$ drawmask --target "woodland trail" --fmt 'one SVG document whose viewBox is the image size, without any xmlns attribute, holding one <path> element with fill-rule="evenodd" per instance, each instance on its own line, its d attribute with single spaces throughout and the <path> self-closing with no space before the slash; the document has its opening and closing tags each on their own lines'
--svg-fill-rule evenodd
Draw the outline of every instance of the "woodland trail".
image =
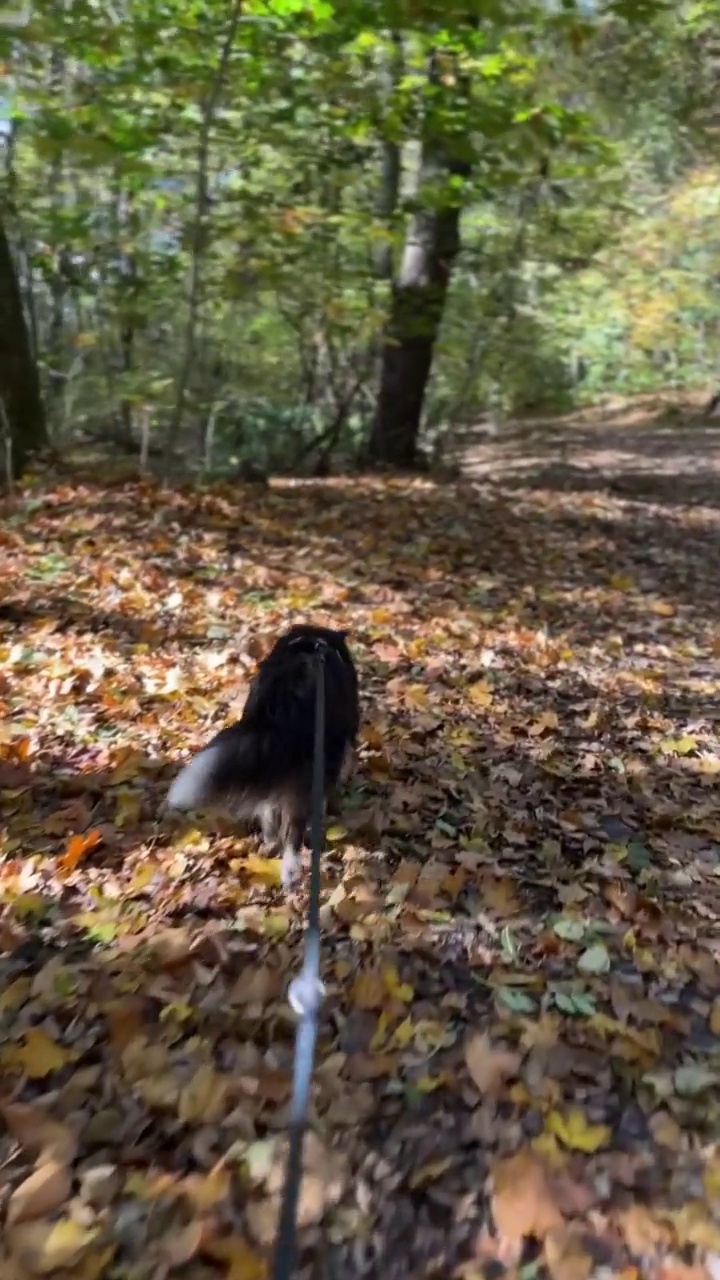
<svg viewBox="0 0 720 1280">
<path fill-rule="evenodd" d="M 720 431 L 607 411 L 603 420 L 563 428 L 563 450 L 548 430 L 473 445 L 462 484 L 360 479 L 167 492 L 148 482 L 37 484 L 4 510 L 0 533 L 0 794 L 2 817 L 0 876 L 0 1200 L 3 1277 L 261 1279 L 274 1233 L 294 1030 L 285 991 L 299 965 L 303 916 L 281 896 L 278 864 L 221 823 L 198 827 L 161 817 L 160 804 L 180 759 L 240 710 L 253 663 L 282 626 L 304 617 L 348 626 L 364 692 L 361 760 L 341 816 L 330 829 L 323 914 L 326 1000 L 313 1094 L 313 1132 L 301 1202 L 303 1274 L 314 1277 L 588 1279 L 591 1275 L 693 1280 L 720 1275 Z"/>
</svg>

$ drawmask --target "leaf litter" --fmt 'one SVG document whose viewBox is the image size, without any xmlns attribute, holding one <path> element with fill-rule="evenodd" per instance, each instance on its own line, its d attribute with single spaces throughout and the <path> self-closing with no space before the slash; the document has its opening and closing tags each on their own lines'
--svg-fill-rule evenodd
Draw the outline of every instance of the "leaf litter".
<svg viewBox="0 0 720 1280">
<path fill-rule="evenodd" d="M 3 1276 L 153 1277 L 175 1274 L 257 1280 L 267 1276 L 277 1221 L 295 1031 L 285 992 L 301 961 L 303 912 L 280 891 L 277 863 L 222 817 L 196 823 L 164 817 L 161 802 L 178 763 L 239 712 L 255 663 L 281 628 L 303 617 L 349 628 L 362 679 L 364 723 L 359 765 L 329 833 L 323 888 L 323 978 L 327 983 L 299 1217 L 302 1267 L 332 1276 L 493 1275 L 579 1280 L 596 1273 L 688 1279 L 720 1273 L 720 811 L 716 656 L 720 653 L 716 510 L 642 504 L 610 495 L 369 479 L 275 484 L 260 494 L 229 486 L 171 492 L 147 482 L 37 484 L 7 512 L 0 539 L 6 594 L 0 605 L 0 1141 Z"/>
</svg>

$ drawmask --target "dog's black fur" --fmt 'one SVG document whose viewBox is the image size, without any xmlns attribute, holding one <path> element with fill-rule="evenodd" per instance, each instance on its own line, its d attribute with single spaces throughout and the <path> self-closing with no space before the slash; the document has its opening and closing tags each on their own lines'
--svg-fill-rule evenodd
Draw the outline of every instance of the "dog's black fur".
<svg viewBox="0 0 720 1280">
<path fill-rule="evenodd" d="M 281 636 L 256 671 L 240 721 L 221 731 L 181 772 L 170 789 L 167 804 L 173 809 L 197 809 L 225 803 L 240 817 L 258 817 L 266 844 L 283 843 L 283 882 L 288 888 L 297 875 L 299 853 L 310 815 L 315 722 L 316 650 L 320 642 L 325 648 L 325 795 L 331 794 L 349 771 L 359 728 L 359 700 L 356 668 L 346 642 L 347 632 L 300 623 Z"/>
</svg>

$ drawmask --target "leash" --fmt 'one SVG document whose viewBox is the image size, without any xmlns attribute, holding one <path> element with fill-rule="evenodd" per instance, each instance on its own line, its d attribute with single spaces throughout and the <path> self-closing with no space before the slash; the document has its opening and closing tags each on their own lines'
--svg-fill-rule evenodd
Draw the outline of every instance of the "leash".
<svg viewBox="0 0 720 1280">
<path fill-rule="evenodd" d="M 320 913 L 321 859 L 324 843 L 325 721 L 325 671 L 326 641 L 318 640 L 315 645 L 315 722 L 311 802 L 311 858 L 309 904 L 305 936 L 304 959 L 301 972 L 291 983 L 288 995 L 290 1005 L 300 1018 L 296 1032 L 292 1095 L 289 1120 L 289 1146 L 278 1231 L 271 1280 L 289 1280 L 295 1261 L 297 1228 L 296 1215 L 302 1172 L 302 1156 L 318 1027 L 318 1016 L 325 989 L 320 979 Z"/>
</svg>

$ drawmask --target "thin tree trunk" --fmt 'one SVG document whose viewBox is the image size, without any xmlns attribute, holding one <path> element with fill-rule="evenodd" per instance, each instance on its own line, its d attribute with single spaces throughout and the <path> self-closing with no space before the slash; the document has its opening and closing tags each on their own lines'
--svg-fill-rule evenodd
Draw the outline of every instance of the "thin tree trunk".
<svg viewBox="0 0 720 1280">
<path fill-rule="evenodd" d="M 46 397 L 54 438 L 57 439 L 58 428 L 64 425 L 63 402 L 65 383 L 63 367 L 65 320 L 65 307 L 69 261 L 67 250 L 63 246 L 57 250 L 49 286 L 51 302 L 46 352 Z M 66 201 L 63 185 L 64 153 L 62 148 L 58 147 L 51 160 L 48 178 L 48 197 L 54 220 L 59 226 Z M 65 60 L 60 50 L 54 49 L 50 54 L 49 85 L 56 111 L 61 109 L 65 76 Z"/>
<path fill-rule="evenodd" d="M 197 328 L 201 302 L 202 270 L 208 230 L 210 141 L 215 115 L 220 99 L 242 10 L 242 0 L 232 0 L 228 14 L 228 26 L 212 84 L 203 105 L 197 151 L 194 217 L 190 250 L 190 265 L 186 293 L 187 316 L 185 333 L 175 391 L 174 407 L 165 442 L 165 468 L 169 467 L 183 421 L 188 386 L 195 359 Z"/>
<path fill-rule="evenodd" d="M 19 121 L 12 119 L 6 138 L 6 157 L 5 175 L 7 210 L 14 228 L 14 241 L 16 250 L 17 274 L 19 279 L 23 306 L 28 322 L 32 357 L 36 362 L 39 350 L 38 325 L 33 287 L 33 271 L 30 251 L 18 213 L 18 189 L 17 172 L 15 166 L 15 154 Z"/>
<path fill-rule="evenodd" d="M 0 222 L 0 394 L 12 446 L 12 472 L 15 480 L 21 475 L 31 455 L 48 443 L 45 412 L 41 394 L 39 374 L 32 353 L 29 334 L 9 244 L 4 228 Z"/>
<path fill-rule="evenodd" d="M 396 215 L 402 174 L 402 153 L 399 141 L 391 136 L 389 120 L 393 97 L 396 86 L 402 75 L 404 67 L 404 50 L 402 36 L 397 31 L 390 34 L 391 50 L 382 50 L 383 64 L 379 75 L 383 86 L 384 110 L 383 124 L 385 132 L 382 144 L 380 181 L 374 211 L 376 220 L 384 225 L 388 237 L 386 241 L 379 241 L 375 247 L 374 258 L 375 272 L 380 279 L 391 280 L 393 269 L 392 236 L 393 221 Z"/>
<path fill-rule="evenodd" d="M 459 230 L 461 207 L 457 192 L 450 185 L 450 177 L 469 178 L 468 140 L 442 137 L 441 126 L 431 118 L 426 124 L 418 168 L 418 205 L 410 224 L 398 274 L 393 281 L 390 314 L 383 344 L 379 394 L 368 446 L 369 462 L 405 468 L 415 465 L 422 410 L 453 265 L 460 248 Z M 432 85 L 441 88 L 440 72 L 433 57 L 429 77 Z M 444 205 L 438 201 L 438 188 L 448 191 Z M 423 193 L 428 191 L 430 198 L 424 204 Z"/>
</svg>

